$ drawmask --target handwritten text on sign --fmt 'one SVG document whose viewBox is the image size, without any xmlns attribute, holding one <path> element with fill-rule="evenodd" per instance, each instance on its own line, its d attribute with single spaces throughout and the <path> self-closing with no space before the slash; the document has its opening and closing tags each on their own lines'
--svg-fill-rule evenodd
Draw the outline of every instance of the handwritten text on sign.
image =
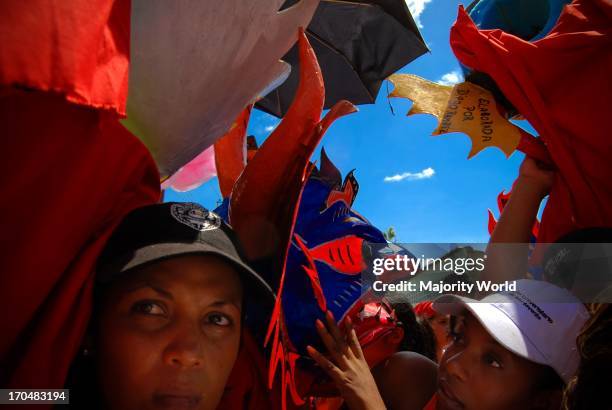
<svg viewBox="0 0 612 410">
<path fill-rule="evenodd" d="M 434 130 L 433 135 L 443 134 L 453 132 L 461 132 L 466 134 L 472 139 L 472 147 L 468 157 L 472 157 L 486 147 L 494 146 L 499 148 L 508 156 L 515 150 L 520 140 L 520 130 L 500 114 L 492 94 L 488 91 L 474 84 L 467 82 L 449 86 L 437 84 L 412 75 L 398 74 L 388 78 L 396 86 L 390 97 L 404 97 L 413 101 L 413 105 L 408 115 L 420 113 L 428 113 L 436 116 L 439 121 L 438 127 Z"/>
</svg>

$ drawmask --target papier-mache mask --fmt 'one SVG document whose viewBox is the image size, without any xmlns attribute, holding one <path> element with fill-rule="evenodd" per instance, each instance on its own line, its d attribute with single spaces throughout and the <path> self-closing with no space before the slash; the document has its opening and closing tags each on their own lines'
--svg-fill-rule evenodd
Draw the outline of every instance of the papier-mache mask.
<svg viewBox="0 0 612 410">
<path fill-rule="evenodd" d="M 370 343 L 396 325 L 391 309 L 385 305 L 364 300 L 361 273 L 366 270 L 371 249 L 386 245 L 384 234 L 351 208 L 359 188 L 352 171 L 344 179 L 323 151 L 318 169 L 310 160 L 315 149 L 328 127 L 339 117 L 357 111 L 353 105 L 345 101 L 339 102 L 321 119 L 324 96 L 323 83 L 316 59 L 305 36 L 301 34 L 299 39 L 300 63 L 300 85 L 293 103 L 280 124 L 256 151 L 251 145 L 248 150 L 245 135 L 250 108 L 246 109 L 236 120 L 229 133 L 215 144 L 215 153 L 220 186 L 225 201 L 216 211 L 228 220 L 242 242 L 246 256 L 276 292 L 277 299 L 265 337 L 266 344 L 270 349 L 269 385 L 280 379 L 285 404 L 287 391 L 298 405 L 316 373 L 305 353 L 307 343 L 321 347 L 314 323 L 329 308 L 340 322 L 350 310 L 357 326 L 362 325 Z"/>
</svg>

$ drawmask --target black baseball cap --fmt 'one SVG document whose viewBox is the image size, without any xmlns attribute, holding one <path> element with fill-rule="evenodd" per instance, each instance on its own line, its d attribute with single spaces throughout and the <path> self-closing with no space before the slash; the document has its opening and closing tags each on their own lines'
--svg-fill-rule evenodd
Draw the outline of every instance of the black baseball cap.
<svg viewBox="0 0 612 410">
<path fill-rule="evenodd" d="M 96 281 L 102 284 L 110 282 L 135 268 L 172 257 L 190 254 L 210 254 L 218 256 L 236 267 L 240 273 L 245 293 L 251 300 L 269 307 L 274 302 L 274 293 L 261 276 L 251 269 L 242 255 L 236 236 L 228 224 L 223 221 L 221 217 L 196 203 L 169 202 L 151 205 L 135 209 L 126 216 L 113 233 L 98 260 L 96 276 Z"/>
</svg>

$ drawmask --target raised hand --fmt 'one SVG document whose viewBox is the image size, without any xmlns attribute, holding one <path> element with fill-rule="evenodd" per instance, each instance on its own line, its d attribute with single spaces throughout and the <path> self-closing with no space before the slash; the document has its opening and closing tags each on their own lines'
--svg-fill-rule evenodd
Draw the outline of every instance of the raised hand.
<svg viewBox="0 0 612 410">
<path fill-rule="evenodd" d="M 519 178 L 516 184 L 526 185 L 536 192 L 537 192 L 541 199 L 548 194 L 554 181 L 555 174 L 553 170 L 548 168 L 543 164 L 528 156 L 526 156 L 521 165 L 519 171 Z"/>
<path fill-rule="evenodd" d="M 344 333 L 339 329 L 331 312 L 327 311 L 325 316 L 326 326 L 321 320 L 316 320 L 316 328 L 329 354 L 328 358 L 311 346 L 307 347 L 308 353 L 335 383 L 350 410 L 382 410 L 386 408 L 365 358 L 350 319 L 347 317 Z"/>
</svg>

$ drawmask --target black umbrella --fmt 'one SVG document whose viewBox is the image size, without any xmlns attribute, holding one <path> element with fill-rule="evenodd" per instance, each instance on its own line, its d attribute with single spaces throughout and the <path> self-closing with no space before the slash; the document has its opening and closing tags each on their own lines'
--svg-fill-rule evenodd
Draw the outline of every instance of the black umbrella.
<svg viewBox="0 0 612 410">
<path fill-rule="evenodd" d="M 305 32 L 317 56 L 321 68 L 326 90 L 325 108 L 331 108 L 337 101 L 345 99 L 355 104 L 374 103 L 383 80 L 393 73 L 428 51 L 404 0 L 353 0 L 349 1 L 321 0 L 311 22 Z M 293 66 L 291 74 L 282 85 L 256 103 L 256 107 L 278 117 L 282 117 L 292 101 L 298 85 L 299 77 L 298 51 L 296 45 L 282 59 Z M 287 0 L 283 5 L 282 9 L 289 7 L 299 0 Z"/>
</svg>

